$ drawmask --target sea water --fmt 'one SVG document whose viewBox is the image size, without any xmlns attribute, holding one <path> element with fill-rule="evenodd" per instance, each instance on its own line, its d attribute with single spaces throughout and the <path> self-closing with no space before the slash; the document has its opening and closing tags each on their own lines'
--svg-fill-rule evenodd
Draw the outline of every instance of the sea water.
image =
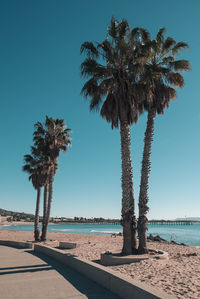
<svg viewBox="0 0 200 299">
<path fill-rule="evenodd" d="M 162 238 L 166 239 L 168 241 L 174 241 L 178 243 L 183 243 L 187 245 L 194 246 L 200 246 L 200 224 L 185 225 L 181 225 L 177 224 L 175 225 L 169 224 L 171 225 L 161 224 L 148 224 L 148 236 L 150 233 L 154 236 L 158 235 Z M 89 234 L 98 234 L 105 235 L 117 234 L 122 231 L 121 225 L 117 224 L 58 224 L 48 224 L 48 232 L 70 233 Z M 12 225 L 0 226 L 0 229 L 5 229 L 23 231 L 33 231 L 34 228 L 33 225 L 18 225 L 10 224 Z"/>
</svg>

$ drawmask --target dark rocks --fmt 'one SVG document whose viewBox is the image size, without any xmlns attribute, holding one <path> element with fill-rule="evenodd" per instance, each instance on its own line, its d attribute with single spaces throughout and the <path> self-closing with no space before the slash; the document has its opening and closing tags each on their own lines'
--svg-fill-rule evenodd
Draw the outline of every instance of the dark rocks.
<svg viewBox="0 0 200 299">
<path fill-rule="evenodd" d="M 147 239 L 151 241 L 155 241 L 163 243 L 168 243 L 168 241 L 162 238 L 158 235 L 154 237 L 151 233 L 147 238 Z"/>
</svg>

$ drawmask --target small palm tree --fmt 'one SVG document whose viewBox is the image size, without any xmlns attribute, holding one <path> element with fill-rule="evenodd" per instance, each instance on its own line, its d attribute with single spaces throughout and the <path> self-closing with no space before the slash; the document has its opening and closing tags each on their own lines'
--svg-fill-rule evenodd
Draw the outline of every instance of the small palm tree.
<svg viewBox="0 0 200 299">
<path fill-rule="evenodd" d="M 82 89 L 82 93 L 86 98 L 90 98 L 90 110 L 98 110 L 101 106 L 100 114 L 106 121 L 111 122 L 112 128 L 120 125 L 121 147 L 122 173 L 122 217 L 123 235 L 124 239 L 122 253 L 129 254 L 136 252 L 136 220 L 134 208 L 134 202 L 133 179 L 132 166 L 130 150 L 130 125 L 138 120 L 138 115 L 137 101 L 139 100 L 139 92 L 137 88 L 138 75 L 140 71 L 139 54 L 138 50 L 140 44 L 138 38 L 138 29 L 136 28 L 130 31 L 127 20 L 122 20 L 119 24 L 113 16 L 109 27 L 107 38 L 101 43 L 84 42 L 81 47 L 81 53 L 85 52 L 87 57 L 81 66 L 81 76 L 89 79 L 84 85 Z"/>
<path fill-rule="evenodd" d="M 36 130 L 34 133 L 34 142 L 35 146 L 31 147 L 32 151 L 32 153 L 42 161 L 43 184 L 44 189 L 43 198 L 43 210 L 42 229 L 42 233 L 41 240 L 44 233 L 46 223 L 47 211 L 47 201 L 49 186 L 49 178 L 51 166 L 50 158 L 48 152 L 49 154 L 48 146 L 45 141 L 45 131 L 42 131 L 40 127 L 41 123 L 36 123 L 35 126 Z M 42 134 L 44 134 L 43 138 Z"/>
<path fill-rule="evenodd" d="M 39 241 L 40 239 L 39 220 L 39 213 L 40 203 L 41 189 L 44 183 L 44 178 L 42 166 L 42 162 L 35 156 L 29 155 L 25 155 L 24 158 L 25 163 L 26 163 L 23 167 L 23 171 L 27 172 L 29 175 L 29 180 L 31 180 L 34 187 L 37 191 L 36 209 L 35 212 L 34 231 L 34 235 L 35 241 Z"/>
<path fill-rule="evenodd" d="M 68 147 L 71 145 L 71 140 L 70 142 L 71 137 L 68 133 L 72 130 L 68 128 L 67 129 L 63 119 L 54 119 L 47 116 L 44 127 L 39 121 L 35 126 L 36 128 L 34 135 L 34 141 L 37 146 L 42 149 L 44 158 L 46 162 L 46 171 L 48 175 L 48 181 L 46 181 L 44 192 L 44 209 L 43 222 L 42 235 L 41 240 L 45 241 L 46 237 L 47 229 L 50 216 L 51 205 L 53 192 L 53 186 L 54 176 L 56 172 L 58 163 L 58 158 L 61 151 L 66 152 Z M 48 194 L 48 202 L 46 205 L 47 197 L 47 192 Z M 48 187 L 48 192 L 47 191 Z"/>
<path fill-rule="evenodd" d="M 176 97 L 176 92 L 175 87 L 184 87 L 184 80 L 180 72 L 190 70 L 190 65 L 188 61 L 184 60 L 177 60 L 175 59 L 180 50 L 189 47 L 185 42 L 177 42 L 170 37 L 164 38 L 165 28 L 159 30 L 155 40 L 150 40 L 149 34 L 146 30 L 145 34 L 141 32 L 141 36 L 143 45 L 146 46 L 144 54 L 151 58 L 146 64 L 143 72 L 140 78 L 140 82 L 146 95 L 142 98 L 144 99 L 140 104 L 139 110 L 142 112 L 145 109 L 148 113 L 147 127 L 145 132 L 143 156 L 141 173 L 141 177 L 139 197 L 139 208 L 138 231 L 139 242 L 138 253 L 147 253 L 146 234 L 148 221 L 146 216 L 149 209 L 147 205 L 148 201 L 148 181 L 150 170 L 150 161 L 151 147 L 153 139 L 154 127 L 154 121 L 157 113 L 162 114 L 164 113 L 164 109 L 169 106 L 169 102 Z"/>
</svg>

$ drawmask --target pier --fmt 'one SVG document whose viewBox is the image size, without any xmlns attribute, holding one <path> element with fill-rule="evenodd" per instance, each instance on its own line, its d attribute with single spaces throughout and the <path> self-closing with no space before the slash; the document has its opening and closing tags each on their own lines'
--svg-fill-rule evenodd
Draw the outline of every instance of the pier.
<svg viewBox="0 0 200 299">
<path fill-rule="evenodd" d="M 149 220 L 148 223 L 151 224 L 166 225 L 191 225 L 196 223 L 200 223 L 200 221 L 183 220 L 182 220 Z"/>
</svg>

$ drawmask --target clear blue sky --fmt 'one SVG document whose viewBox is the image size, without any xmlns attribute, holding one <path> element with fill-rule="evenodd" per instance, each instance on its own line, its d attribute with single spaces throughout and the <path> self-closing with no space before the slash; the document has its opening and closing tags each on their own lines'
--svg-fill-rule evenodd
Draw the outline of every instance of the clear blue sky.
<svg viewBox="0 0 200 299">
<path fill-rule="evenodd" d="M 190 60 L 192 67 L 192 71 L 184 74 L 185 86 L 182 90 L 178 90 L 178 96 L 164 115 L 156 117 L 155 133 L 152 151 L 152 169 L 150 177 L 150 207 L 149 218 L 167 218 L 200 216 L 200 100 L 199 96 L 200 48 L 200 1 L 174 0 L 163 1 L 157 0 L 143 0 L 139 1 L 127 0 L 111 0 L 107 1 L 81 0 L 68 1 L 60 0 L 1 0 L 0 5 L 0 137 L 1 142 L 0 169 L 0 208 L 34 213 L 36 193 L 28 179 L 27 174 L 22 172 L 23 156 L 29 152 L 32 142 L 33 124 L 38 121 L 43 122 L 46 115 L 57 118 L 64 118 L 69 128 L 73 129 L 72 146 L 59 160 L 59 170 L 55 178 L 52 212 L 52 216 L 66 216 L 101 217 L 119 218 L 121 213 L 121 166 L 119 130 L 114 130 L 96 113 L 89 112 L 89 103 L 79 94 L 84 81 L 80 77 L 80 65 L 84 57 L 80 55 L 80 47 L 83 41 L 102 41 L 106 34 L 106 29 L 113 13 L 118 20 L 126 18 L 132 27 L 143 27 L 149 30 L 153 38 L 160 27 L 167 27 L 168 35 L 179 41 L 186 41 L 190 46 L 190 50 L 185 50 L 182 58 Z M 144 132 L 146 123 L 146 114 L 131 128 L 132 142 L 131 147 L 133 164 L 135 200 L 137 209 Z"/>
</svg>

